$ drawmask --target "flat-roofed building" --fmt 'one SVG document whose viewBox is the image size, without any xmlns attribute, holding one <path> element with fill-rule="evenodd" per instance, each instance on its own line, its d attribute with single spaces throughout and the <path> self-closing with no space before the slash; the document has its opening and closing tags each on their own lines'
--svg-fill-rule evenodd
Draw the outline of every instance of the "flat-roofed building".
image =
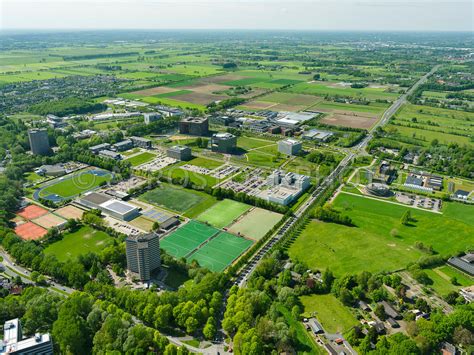
<svg viewBox="0 0 474 355">
<path fill-rule="evenodd" d="M 110 149 L 111 145 L 108 143 L 101 143 L 103 144 L 94 145 L 96 146 L 89 147 L 89 152 L 90 150 L 93 154 L 97 154 L 102 150 L 106 150 Z"/>
<path fill-rule="evenodd" d="M 225 153 L 226 154 L 234 152 L 236 150 L 237 142 L 237 137 L 230 133 L 217 133 L 212 136 L 211 141 L 211 150 L 215 152 Z"/>
<path fill-rule="evenodd" d="M 103 212 L 117 219 L 126 221 L 130 221 L 139 216 L 139 208 L 133 205 L 123 201 L 115 199 L 113 199 L 106 202 L 102 203 L 99 207 Z"/>
<path fill-rule="evenodd" d="M 139 216 L 140 214 L 140 209 L 133 205 L 123 201 L 114 198 L 105 194 L 94 192 L 90 192 L 85 194 L 78 199 L 78 203 L 82 205 L 91 209 L 99 209 L 104 213 L 114 218 L 125 221 L 129 221 Z"/>
<path fill-rule="evenodd" d="M 303 139 L 308 140 L 312 140 L 316 141 L 325 142 L 329 140 L 334 134 L 333 132 L 325 131 L 316 129 L 312 129 L 310 130 L 305 132 L 302 136 Z"/>
<path fill-rule="evenodd" d="M 112 146 L 113 150 L 120 152 L 123 151 L 133 148 L 133 142 L 129 139 L 127 139 L 120 142 L 116 143 Z"/>
<path fill-rule="evenodd" d="M 156 121 L 160 120 L 162 117 L 163 116 L 159 113 L 154 112 L 152 113 L 144 113 L 144 123 L 148 125 L 149 124 Z"/>
<path fill-rule="evenodd" d="M 23 338 L 21 322 L 18 318 L 6 321 L 4 325 L 4 337 L 2 342 L 0 342 L 0 354 L 12 354 L 31 355 L 35 354 L 48 355 L 53 354 L 53 345 L 51 337 L 49 333 L 44 334 L 36 333 L 33 337 L 27 338 Z"/>
<path fill-rule="evenodd" d="M 152 271 L 159 269 L 161 261 L 160 250 L 159 237 L 156 233 L 150 232 L 152 233 L 129 236 L 126 239 L 126 247 L 127 269 L 131 272 L 139 276 L 140 280 L 145 281 L 151 280 L 150 279 Z"/>
<path fill-rule="evenodd" d="M 102 150 L 100 151 L 99 152 L 99 156 L 110 159 L 119 160 L 123 159 L 120 153 L 109 150 Z"/>
<path fill-rule="evenodd" d="M 132 136 L 130 139 L 133 142 L 134 146 L 146 149 L 150 149 L 152 146 L 152 141 L 148 139 L 145 138 Z"/>
<path fill-rule="evenodd" d="M 31 151 L 34 155 L 48 155 L 50 152 L 50 148 L 48 135 L 46 129 L 28 129 L 28 134 Z"/>
<path fill-rule="evenodd" d="M 286 174 L 280 170 L 276 170 L 267 177 L 267 184 L 270 189 L 262 191 L 259 195 L 259 197 L 268 201 L 283 205 L 287 205 L 295 201 L 310 185 L 310 177 L 290 172 L 286 173 Z"/>
<path fill-rule="evenodd" d="M 288 155 L 296 155 L 301 152 L 302 147 L 302 143 L 300 141 L 293 139 L 286 139 L 278 142 L 278 151 L 283 154 Z"/>
<path fill-rule="evenodd" d="M 179 131 L 181 134 L 185 134 L 201 136 L 205 136 L 209 135 L 209 122 L 207 118 L 203 117 L 190 117 L 184 118 L 179 122 Z"/>
<path fill-rule="evenodd" d="M 167 149 L 167 156 L 171 158 L 173 158 L 180 161 L 186 161 L 191 159 L 192 155 L 191 148 L 181 145 L 177 145 Z"/>
</svg>

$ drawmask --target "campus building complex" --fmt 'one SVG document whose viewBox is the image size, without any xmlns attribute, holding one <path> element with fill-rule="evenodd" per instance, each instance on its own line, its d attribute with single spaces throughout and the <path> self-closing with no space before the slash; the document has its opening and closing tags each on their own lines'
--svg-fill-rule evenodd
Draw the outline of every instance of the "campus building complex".
<svg viewBox="0 0 474 355">
<path fill-rule="evenodd" d="M 142 281 L 146 281 L 150 280 L 150 274 L 155 270 L 159 268 L 161 260 L 160 255 L 160 250 L 159 237 L 156 233 L 150 232 L 152 233 L 129 236 L 126 239 L 126 249 L 127 267 L 130 272 L 137 274 Z"/>
<path fill-rule="evenodd" d="M 186 134 L 200 136 L 205 136 L 209 135 L 209 122 L 207 118 L 197 117 L 189 117 L 182 119 L 179 123 L 179 132 L 182 134 Z"/>
<path fill-rule="evenodd" d="M 260 197 L 268 201 L 283 205 L 287 205 L 295 201 L 310 185 L 310 177 L 290 172 L 286 173 L 286 174 L 280 170 L 275 170 L 267 179 L 268 190 L 262 191 L 259 196 Z"/>
<path fill-rule="evenodd" d="M 4 328 L 4 335 L 3 342 L 0 343 L 0 355 L 7 354 L 19 354 L 23 355 L 30 354 L 53 355 L 53 344 L 49 333 L 43 334 L 37 333 L 32 337 L 23 339 L 22 328 L 19 318 L 5 321 Z"/>
<path fill-rule="evenodd" d="M 28 134 L 31 152 L 36 155 L 45 155 L 49 154 L 50 150 L 48 135 L 46 129 L 28 129 Z"/>
</svg>

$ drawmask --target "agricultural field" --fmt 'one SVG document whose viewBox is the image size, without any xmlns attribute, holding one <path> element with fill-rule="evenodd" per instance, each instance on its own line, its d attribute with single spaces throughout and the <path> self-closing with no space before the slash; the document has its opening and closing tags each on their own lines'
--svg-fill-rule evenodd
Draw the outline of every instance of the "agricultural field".
<svg viewBox="0 0 474 355">
<path fill-rule="evenodd" d="M 386 129 L 390 131 L 395 140 L 397 136 L 414 139 L 419 146 L 429 146 L 435 138 L 442 144 L 458 143 L 460 145 L 474 145 L 473 141 L 469 138 L 474 135 L 474 125 L 471 123 L 474 118 L 474 113 L 469 112 L 409 104 L 403 107 L 390 122 Z"/>
<path fill-rule="evenodd" d="M 114 239 L 104 232 L 96 230 L 88 226 L 84 226 L 74 232 L 64 234 L 62 239 L 49 245 L 43 252 L 47 255 L 52 255 L 56 256 L 58 260 L 64 262 L 75 259 L 80 255 L 90 252 L 99 253 Z"/>
<path fill-rule="evenodd" d="M 408 263 L 416 261 L 427 254 L 414 246 L 417 241 L 430 246 L 442 256 L 449 256 L 474 244 L 474 221 L 472 217 L 474 206 L 445 202 L 442 215 L 414 209 L 410 209 L 414 222 L 407 226 L 401 224 L 400 218 L 408 208 L 403 206 L 352 195 L 341 193 L 332 204 L 335 208 L 352 219 L 356 227 L 349 227 L 331 223 L 312 221 L 290 247 L 289 252 L 291 257 L 305 262 L 313 269 L 330 269 L 337 275 L 342 275 L 346 273 L 355 273 L 365 270 L 372 272 L 388 271 L 400 269 L 406 267 Z M 306 253 L 309 249 L 319 251 L 316 253 Z M 446 235 L 449 239 L 449 243 L 446 242 Z"/>
<path fill-rule="evenodd" d="M 217 228 L 222 228 L 228 225 L 238 218 L 244 213 L 250 209 L 249 205 L 235 201 L 227 199 L 219 202 L 207 210 L 197 217 L 197 220 L 207 223 Z"/>
<path fill-rule="evenodd" d="M 311 83 L 300 83 L 295 85 L 288 90 L 291 92 L 301 94 L 313 95 L 325 97 L 326 95 L 331 96 L 338 96 L 356 98 L 364 98 L 372 101 L 379 100 L 385 100 L 394 101 L 399 96 L 397 93 L 389 92 L 384 89 L 370 88 L 353 89 L 353 88 L 341 85 L 337 83 L 317 83 L 313 82 Z"/>
<path fill-rule="evenodd" d="M 304 308 L 303 316 L 307 317 L 311 317 L 314 315 L 318 320 L 326 331 L 330 333 L 344 333 L 346 332 L 359 323 L 353 314 L 332 294 L 327 294 L 325 295 L 319 295 L 301 296 L 300 300 Z"/>
<path fill-rule="evenodd" d="M 41 198 L 55 202 L 59 202 L 66 199 L 72 198 L 78 195 L 94 189 L 101 185 L 101 184 L 109 182 L 112 178 L 112 173 L 101 169 L 86 169 L 72 174 L 49 181 L 37 187 L 33 194 L 33 199 L 38 200 Z"/>
</svg>

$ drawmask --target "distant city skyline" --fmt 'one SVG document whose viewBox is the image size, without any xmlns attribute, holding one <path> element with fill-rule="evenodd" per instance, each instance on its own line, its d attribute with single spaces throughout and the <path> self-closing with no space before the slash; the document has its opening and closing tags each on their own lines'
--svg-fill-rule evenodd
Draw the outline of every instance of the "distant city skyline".
<svg viewBox="0 0 474 355">
<path fill-rule="evenodd" d="M 0 0 L 0 30 L 17 29 L 250 29 L 319 30 L 399 31 L 474 31 L 473 2 L 469 0 L 442 1 L 424 0 L 320 0 L 196 0 L 62 0 Z"/>
</svg>

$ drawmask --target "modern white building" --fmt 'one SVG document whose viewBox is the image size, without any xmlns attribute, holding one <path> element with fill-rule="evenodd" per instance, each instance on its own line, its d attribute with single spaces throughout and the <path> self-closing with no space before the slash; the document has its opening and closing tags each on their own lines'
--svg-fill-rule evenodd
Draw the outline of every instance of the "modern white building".
<svg viewBox="0 0 474 355">
<path fill-rule="evenodd" d="M 311 181 L 310 177 L 291 172 L 285 173 L 280 170 L 275 170 L 267 179 L 268 190 L 262 191 L 259 195 L 259 197 L 271 202 L 283 205 L 287 205 L 295 201 L 305 190 L 309 188 Z"/>
<path fill-rule="evenodd" d="M 296 155 L 301 152 L 302 147 L 302 143 L 300 141 L 293 139 L 286 139 L 278 142 L 278 151 L 283 154 L 288 155 Z"/>
<path fill-rule="evenodd" d="M 78 199 L 78 203 L 82 205 L 91 209 L 99 209 L 104 213 L 110 216 L 119 220 L 128 221 L 132 220 L 140 215 L 139 208 L 129 203 L 116 199 L 104 194 L 96 192 L 88 192 Z"/>
</svg>

